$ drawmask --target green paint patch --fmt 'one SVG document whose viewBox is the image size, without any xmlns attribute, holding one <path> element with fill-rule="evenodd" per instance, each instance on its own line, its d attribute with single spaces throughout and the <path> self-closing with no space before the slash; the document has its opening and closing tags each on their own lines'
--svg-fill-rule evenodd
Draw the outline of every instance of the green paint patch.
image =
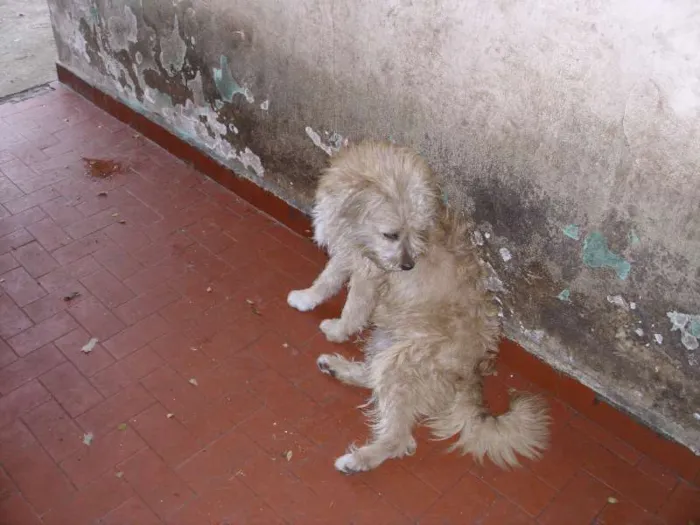
<svg viewBox="0 0 700 525">
<path fill-rule="evenodd" d="M 579 225 L 571 224 L 564 227 L 562 231 L 564 235 L 572 239 L 577 240 L 580 238 L 580 230 Z"/>
<path fill-rule="evenodd" d="M 631 264 L 621 256 L 609 250 L 607 241 L 601 233 L 597 232 L 592 232 L 585 238 L 583 246 L 583 263 L 592 268 L 611 268 L 616 272 L 619 279 L 625 280 L 628 276 L 631 269 Z"/>
<path fill-rule="evenodd" d="M 565 302 L 569 302 L 570 300 L 570 296 L 571 292 L 568 288 L 563 290 L 557 295 L 558 299 Z"/>
<path fill-rule="evenodd" d="M 689 321 L 688 327 L 687 331 L 695 338 L 700 338 L 700 316 L 692 316 Z"/>
<path fill-rule="evenodd" d="M 635 245 L 640 243 L 640 239 L 634 230 L 630 230 L 629 234 L 628 235 L 628 240 L 630 244 L 631 245 Z"/>
<path fill-rule="evenodd" d="M 221 54 L 220 59 L 220 68 L 214 68 L 213 71 L 215 84 L 223 100 L 227 102 L 231 102 L 236 94 L 240 94 L 247 97 L 247 93 L 245 89 L 240 86 L 233 77 L 230 70 L 227 57 Z"/>
</svg>

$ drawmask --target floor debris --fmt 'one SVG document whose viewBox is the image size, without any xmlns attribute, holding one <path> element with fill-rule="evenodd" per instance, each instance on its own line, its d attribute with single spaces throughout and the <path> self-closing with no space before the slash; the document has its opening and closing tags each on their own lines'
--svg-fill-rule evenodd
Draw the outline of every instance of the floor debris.
<svg viewBox="0 0 700 525">
<path fill-rule="evenodd" d="M 98 338 L 92 338 L 81 348 L 81 352 L 88 354 L 91 353 L 98 342 Z"/>
<path fill-rule="evenodd" d="M 81 295 L 80 292 L 76 291 L 73 292 L 63 297 L 63 301 L 68 302 L 69 302 L 75 299 Z"/>
<path fill-rule="evenodd" d="M 91 445 L 94 438 L 94 434 L 91 432 L 89 432 L 84 434 L 82 442 L 86 445 L 89 446 Z"/>
<path fill-rule="evenodd" d="M 122 171 L 122 163 L 112 160 L 101 159 L 82 157 L 83 162 L 84 162 L 90 176 L 95 178 L 104 179 L 111 177 L 114 174 Z"/>
</svg>

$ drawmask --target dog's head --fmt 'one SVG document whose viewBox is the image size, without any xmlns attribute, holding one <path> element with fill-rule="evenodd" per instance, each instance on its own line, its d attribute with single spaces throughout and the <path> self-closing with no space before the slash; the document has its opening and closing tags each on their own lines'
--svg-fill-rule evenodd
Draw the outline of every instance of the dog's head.
<svg viewBox="0 0 700 525">
<path fill-rule="evenodd" d="M 352 216 L 353 232 L 346 232 L 353 237 L 355 246 L 369 259 L 385 271 L 408 271 L 414 267 L 417 259 L 425 253 L 430 235 L 437 223 L 440 203 L 430 170 L 422 160 L 412 153 L 402 152 L 407 157 L 391 156 L 375 167 L 363 186 L 351 196 L 349 206 Z"/>
</svg>

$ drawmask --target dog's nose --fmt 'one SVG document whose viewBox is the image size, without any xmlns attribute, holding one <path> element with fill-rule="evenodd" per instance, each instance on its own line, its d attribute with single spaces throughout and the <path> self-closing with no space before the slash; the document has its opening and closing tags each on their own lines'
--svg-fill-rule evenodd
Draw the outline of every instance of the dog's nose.
<svg viewBox="0 0 700 525">
<path fill-rule="evenodd" d="M 402 262 L 400 266 L 401 269 L 405 271 L 407 271 L 413 269 L 415 265 L 414 262 L 410 261 L 412 262 Z"/>
</svg>

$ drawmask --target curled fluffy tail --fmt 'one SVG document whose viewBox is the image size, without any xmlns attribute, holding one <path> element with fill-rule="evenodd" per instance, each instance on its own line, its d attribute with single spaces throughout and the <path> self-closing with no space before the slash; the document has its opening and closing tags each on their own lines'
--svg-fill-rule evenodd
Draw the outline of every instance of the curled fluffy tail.
<svg viewBox="0 0 700 525">
<path fill-rule="evenodd" d="M 536 459 L 548 446 L 550 420 L 547 405 L 541 397 L 533 395 L 520 395 L 513 398 L 508 412 L 498 416 L 493 416 L 486 413 L 482 405 L 466 392 L 459 393 L 451 410 L 430 421 L 429 424 L 437 438 L 446 439 L 459 433 L 459 438 L 450 450 L 460 449 L 463 454 L 471 453 L 480 463 L 486 455 L 497 465 L 502 468 L 515 467 L 519 465 L 517 454 L 529 459 Z"/>
</svg>

